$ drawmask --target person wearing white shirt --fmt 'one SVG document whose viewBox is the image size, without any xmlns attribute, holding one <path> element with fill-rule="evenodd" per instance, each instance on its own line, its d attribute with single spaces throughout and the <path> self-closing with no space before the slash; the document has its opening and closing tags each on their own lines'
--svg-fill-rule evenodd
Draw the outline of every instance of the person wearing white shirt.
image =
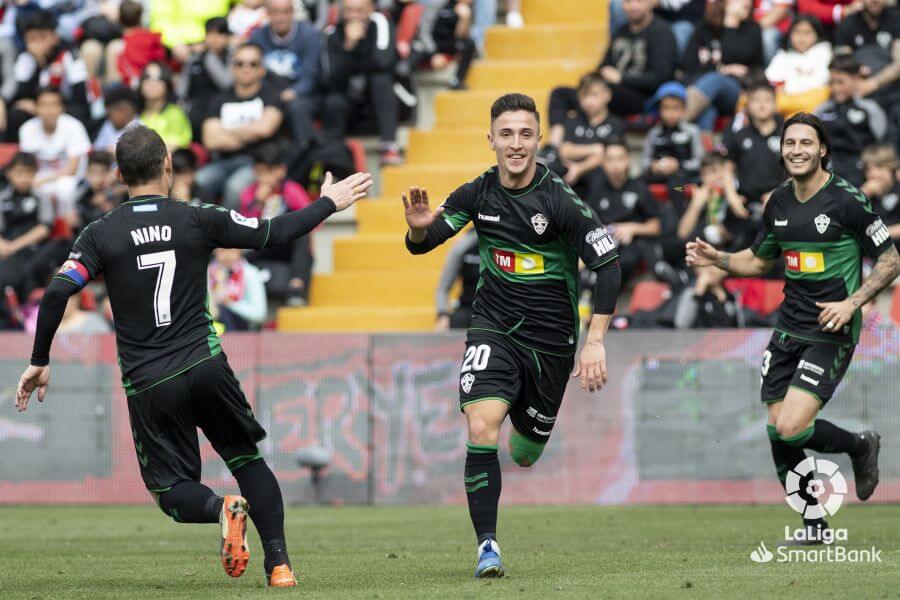
<svg viewBox="0 0 900 600">
<path fill-rule="evenodd" d="M 36 155 L 38 162 L 38 172 L 34 187 L 39 194 L 53 201 L 59 216 L 64 216 L 74 210 L 76 189 L 79 180 L 85 173 L 87 155 L 91 148 L 91 143 L 84 125 L 76 118 L 63 112 L 65 107 L 59 89 L 46 88 L 39 91 L 36 101 L 37 116 L 25 122 L 19 130 L 20 150 Z"/>
<path fill-rule="evenodd" d="M 829 98 L 829 65 L 832 59 L 832 45 L 823 39 L 822 26 L 815 17 L 801 15 L 791 25 L 787 33 L 787 42 L 784 48 L 776 53 L 765 72 L 766 78 L 778 90 L 776 101 L 778 111 L 786 117 L 801 111 L 809 112 Z"/>
</svg>

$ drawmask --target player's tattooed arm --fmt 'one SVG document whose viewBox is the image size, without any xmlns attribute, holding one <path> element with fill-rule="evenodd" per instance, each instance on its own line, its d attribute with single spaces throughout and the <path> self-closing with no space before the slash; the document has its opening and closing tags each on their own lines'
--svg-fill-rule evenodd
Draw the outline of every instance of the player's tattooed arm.
<svg viewBox="0 0 900 600">
<path fill-rule="evenodd" d="M 730 261 L 730 253 L 724 252 L 719 252 L 716 266 L 723 270 L 727 272 L 729 271 Z"/>
<path fill-rule="evenodd" d="M 880 254 L 871 272 L 859 289 L 847 299 L 855 308 L 859 308 L 875 297 L 900 275 L 900 257 L 896 248 L 892 246 Z"/>
</svg>

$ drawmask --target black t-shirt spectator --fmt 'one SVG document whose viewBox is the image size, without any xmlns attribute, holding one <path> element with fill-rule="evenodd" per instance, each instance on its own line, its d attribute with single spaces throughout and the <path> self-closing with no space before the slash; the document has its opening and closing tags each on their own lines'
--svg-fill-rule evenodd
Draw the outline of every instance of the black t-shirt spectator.
<svg viewBox="0 0 900 600">
<path fill-rule="evenodd" d="M 20 195 L 10 184 L 0 190 L 0 237 L 8 241 L 13 240 L 28 232 L 37 225 L 43 224 L 52 229 L 54 222 L 54 213 L 52 205 L 48 198 L 42 199 L 36 194 L 32 192 Z"/>
<path fill-rule="evenodd" d="M 601 169 L 591 178 L 588 203 L 598 214 L 602 222 L 608 225 L 616 223 L 631 222 L 645 222 L 650 219 L 658 216 L 657 207 L 646 183 L 640 179 L 628 178 L 624 184 L 618 188 L 614 187 Z"/>
<path fill-rule="evenodd" d="M 881 215 L 884 222 L 888 227 L 900 223 L 900 182 L 897 182 L 888 192 L 879 197 L 872 197 L 873 203 L 877 212 Z M 900 250 L 900 238 L 894 240 L 895 246 Z"/>
<path fill-rule="evenodd" d="M 621 118 L 611 114 L 603 121 L 596 125 L 591 125 L 586 117 L 582 113 L 577 113 L 567 118 L 564 124 L 565 130 L 564 141 L 575 144 L 584 145 L 597 143 L 604 144 L 614 141 L 619 141 L 624 139 L 626 122 Z"/>
<path fill-rule="evenodd" d="M 678 160 L 681 172 L 689 178 L 696 178 L 699 173 L 700 162 L 704 154 L 704 149 L 700 130 L 695 124 L 682 122 L 675 127 L 668 127 L 660 123 L 651 128 L 645 141 L 644 154 L 644 167 L 648 170 L 652 161 L 665 157 L 671 157 Z"/>
<path fill-rule="evenodd" d="M 637 32 L 632 31 L 627 24 L 619 28 L 615 33 L 605 56 L 600 66 L 613 66 L 622 74 L 621 85 L 637 90 L 648 96 L 652 95 L 661 84 L 673 78 L 676 60 L 676 42 L 669 25 L 659 17 L 654 16 L 647 27 Z"/>
<path fill-rule="evenodd" d="M 230 129 L 260 120 L 266 107 L 282 108 L 277 94 L 272 87 L 264 83 L 257 94 L 249 97 L 243 98 L 237 96 L 233 89 L 218 95 L 210 100 L 208 118 L 218 118 L 223 128 Z M 248 145 L 238 151 L 226 152 L 220 152 L 220 157 L 224 159 L 237 155 L 250 155 L 260 146 L 277 136 L 271 138 L 264 139 Z"/>
<path fill-rule="evenodd" d="M 352 75 L 364 75 L 374 73 L 393 71 L 398 59 L 396 51 L 395 33 L 393 25 L 383 14 L 376 12 L 370 16 L 366 37 L 359 41 L 351 51 L 344 50 L 344 22 L 339 22 L 327 37 L 322 72 L 322 80 L 327 90 L 335 92 L 346 92 Z"/>
<path fill-rule="evenodd" d="M 822 121 L 829 133 L 831 140 L 833 171 L 857 186 L 863 182 L 863 165 L 860 157 L 863 150 L 868 146 L 883 141 L 887 131 L 887 117 L 879 105 L 873 100 L 866 98 L 854 98 L 844 104 L 838 104 L 831 99 L 815 109 L 815 113 Z"/>
<path fill-rule="evenodd" d="M 706 72 L 713 71 L 720 65 L 741 64 L 753 69 L 763 67 L 763 53 L 761 29 L 757 23 L 751 20 L 746 20 L 737 28 L 724 28 L 717 34 L 705 20 L 698 24 L 684 53 L 683 62 L 686 82 L 690 83 Z"/>
<path fill-rule="evenodd" d="M 218 55 L 209 50 L 205 50 L 201 53 L 191 58 L 187 63 L 182 71 L 181 86 L 178 94 L 191 102 L 192 111 L 196 109 L 206 109 L 208 102 L 218 94 L 226 92 L 233 83 L 233 78 L 228 67 L 229 58 L 227 54 L 223 56 Z"/>
<path fill-rule="evenodd" d="M 87 86 L 88 76 L 87 69 L 76 49 L 62 43 L 50 52 L 51 59 L 42 67 L 36 58 L 27 52 L 22 52 L 16 59 L 13 70 L 16 83 L 14 95 L 8 100 L 36 99 L 38 90 L 43 87 L 52 87 L 60 90 L 66 103 L 66 111 L 84 120 L 88 115 L 88 103 Z"/>
<path fill-rule="evenodd" d="M 835 48 L 850 48 L 859 62 L 870 68 L 873 72 L 877 72 L 892 62 L 892 46 L 895 40 L 900 39 L 900 10 L 886 7 L 880 16 L 877 26 L 873 29 L 866 20 L 862 11 L 849 16 L 840 24 L 835 35 Z"/>
<path fill-rule="evenodd" d="M 724 132 L 722 142 L 726 150 L 728 159 L 735 164 L 738 181 L 738 190 L 750 202 L 758 202 L 763 194 L 776 188 L 785 180 L 786 176 L 781 162 L 780 143 L 780 134 L 784 119 L 778 114 L 775 118 L 777 124 L 774 130 L 767 135 L 763 135 L 746 115 L 738 114 L 730 125 Z"/>
</svg>

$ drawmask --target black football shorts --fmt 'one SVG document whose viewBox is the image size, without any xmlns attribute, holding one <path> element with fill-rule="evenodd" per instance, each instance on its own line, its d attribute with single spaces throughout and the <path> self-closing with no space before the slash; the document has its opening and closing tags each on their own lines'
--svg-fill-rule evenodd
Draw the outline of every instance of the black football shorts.
<svg viewBox="0 0 900 600">
<path fill-rule="evenodd" d="M 538 443 L 546 443 L 553 429 L 574 364 L 574 356 L 560 356 L 534 351 L 516 343 L 507 334 L 473 329 L 468 332 L 459 385 L 460 407 L 487 399 L 499 399 L 510 405 L 509 415 L 512 424 L 519 433 Z"/>
<path fill-rule="evenodd" d="M 830 400 L 849 366 L 855 349 L 855 345 L 806 340 L 776 330 L 773 335 L 764 353 L 761 370 L 762 378 L 761 401 L 768 404 L 783 400 L 789 388 L 794 387 L 804 390 L 818 399 L 821 408 Z"/>
</svg>

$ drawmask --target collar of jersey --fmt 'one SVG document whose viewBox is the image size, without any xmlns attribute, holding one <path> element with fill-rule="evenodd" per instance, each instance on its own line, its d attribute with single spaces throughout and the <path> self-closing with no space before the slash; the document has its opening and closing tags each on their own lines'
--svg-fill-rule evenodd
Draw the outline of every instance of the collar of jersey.
<svg viewBox="0 0 900 600">
<path fill-rule="evenodd" d="M 144 202 L 154 200 L 166 200 L 167 198 L 163 196 L 155 195 L 144 195 L 140 196 L 137 196 L 126 201 L 121 204 L 127 204 Z"/>
<path fill-rule="evenodd" d="M 511 193 L 500 181 L 500 187 L 504 192 L 505 194 L 514 199 L 516 199 L 529 193 L 539 186 L 550 172 L 548 168 L 544 167 L 544 173 L 540 178 L 534 177 L 538 180 L 532 183 L 528 188 L 521 192 L 515 194 Z M 498 183 L 499 181 L 499 167 L 497 167 L 497 171 Z M 538 163 L 538 167 L 544 166 L 539 164 Z"/>
<path fill-rule="evenodd" d="M 795 200 L 799 203 L 805 205 L 811 201 L 830 185 L 834 178 L 834 173 L 830 173 L 827 181 L 811 196 L 806 200 L 802 201 L 798 198 L 794 182 L 792 180 L 791 187 Z"/>
</svg>

